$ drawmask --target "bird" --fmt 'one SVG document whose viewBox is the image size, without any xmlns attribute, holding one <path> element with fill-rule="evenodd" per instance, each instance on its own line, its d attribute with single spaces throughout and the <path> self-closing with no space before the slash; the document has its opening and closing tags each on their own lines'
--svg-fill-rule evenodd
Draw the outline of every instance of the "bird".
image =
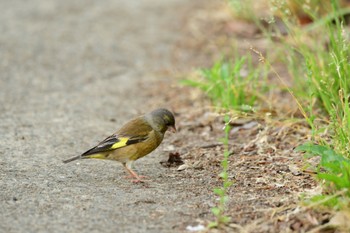
<svg viewBox="0 0 350 233">
<path fill-rule="evenodd" d="M 147 155 L 157 148 L 161 143 L 164 137 L 165 132 L 168 130 L 172 132 L 176 132 L 175 122 L 175 118 L 172 112 L 164 108 L 159 108 L 131 120 L 125 124 L 116 132 L 99 143 L 94 147 L 88 150 L 80 155 L 64 160 L 63 163 L 68 163 L 80 159 L 99 159 L 114 160 L 121 163 L 129 174 L 134 178 L 133 182 L 145 182 L 141 179 L 144 177 L 138 175 L 132 168 L 133 162 Z"/>
</svg>

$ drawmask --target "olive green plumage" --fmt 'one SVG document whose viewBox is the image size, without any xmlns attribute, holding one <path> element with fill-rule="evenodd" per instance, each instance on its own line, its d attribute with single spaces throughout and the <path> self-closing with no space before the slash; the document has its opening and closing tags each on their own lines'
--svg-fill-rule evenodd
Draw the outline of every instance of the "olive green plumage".
<svg viewBox="0 0 350 233">
<path fill-rule="evenodd" d="M 85 159 L 90 158 L 114 160 L 121 162 L 130 174 L 138 180 L 135 181 L 141 181 L 140 177 L 131 169 L 132 162 L 148 154 L 157 148 L 162 141 L 165 133 L 168 129 L 175 131 L 175 119 L 173 114 L 169 110 L 161 108 L 162 109 L 157 109 L 151 112 L 133 119 L 120 128 L 117 132 L 105 139 L 96 146 L 80 155 L 63 161 L 65 163 L 67 163 L 79 159 Z"/>
</svg>

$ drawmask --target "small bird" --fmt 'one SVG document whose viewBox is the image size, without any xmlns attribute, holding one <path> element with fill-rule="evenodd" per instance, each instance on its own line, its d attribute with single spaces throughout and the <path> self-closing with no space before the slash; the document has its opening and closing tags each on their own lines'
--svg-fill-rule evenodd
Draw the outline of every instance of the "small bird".
<svg viewBox="0 0 350 233">
<path fill-rule="evenodd" d="M 142 115 L 133 119 L 121 127 L 117 132 L 103 140 L 96 146 L 82 154 L 63 161 L 65 163 L 67 163 L 79 159 L 91 159 L 89 158 L 101 159 L 114 160 L 122 163 L 131 176 L 135 178 L 134 182 L 142 182 L 142 177 L 132 170 L 132 165 L 134 161 L 145 156 L 157 148 L 163 140 L 165 132 L 169 130 L 176 133 L 175 120 L 174 116 L 168 109 L 160 108 L 144 115 Z"/>
</svg>

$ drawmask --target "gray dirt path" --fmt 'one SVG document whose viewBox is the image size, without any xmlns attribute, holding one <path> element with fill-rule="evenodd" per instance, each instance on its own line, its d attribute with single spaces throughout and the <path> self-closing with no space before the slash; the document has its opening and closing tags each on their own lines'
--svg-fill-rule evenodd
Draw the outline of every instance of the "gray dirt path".
<svg viewBox="0 0 350 233">
<path fill-rule="evenodd" d="M 113 132 L 132 116 L 148 111 L 148 101 L 138 83 L 153 80 L 158 70 L 172 69 L 171 52 L 176 42 L 181 36 L 180 29 L 181 23 L 195 5 L 204 1 L 170 0 L 135 0 L 129 1 L 113 0 L 95 1 L 89 0 L 67 1 L 40 0 L 28 1 L 2 1 L 0 3 L 0 102 L 0 232 L 182 232 L 185 226 L 194 222 L 200 214 L 198 207 L 207 201 L 213 200 L 213 196 L 201 190 L 205 183 L 191 178 L 179 179 L 175 171 L 170 171 L 160 165 L 160 155 L 165 153 L 161 148 L 136 164 L 140 172 L 151 177 L 153 181 L 146 185 L 135 185 L 123 179 L 124 171 L 118 163 L 102 161 L 83 161 L 64 165 L 61 160 L 82 152 Z"/>
</svg>

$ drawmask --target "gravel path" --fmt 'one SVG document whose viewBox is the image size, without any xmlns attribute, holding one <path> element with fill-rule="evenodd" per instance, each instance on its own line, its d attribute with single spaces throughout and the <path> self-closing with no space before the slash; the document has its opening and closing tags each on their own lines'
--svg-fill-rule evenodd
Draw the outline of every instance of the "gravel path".
<svg viewBox="0 0 350 233">
<path fill-rule="evenodd" d="M 38 1 L 2 1 L 0 3 L 0 71 L 0 232 L 179 232 L 199 214 L 197 206 L 205 200 L 214 198 L 193 189 L 194 180 L 178 179 L 159 164 L 161 149 L 137 163 L 139 172 L 150 176 L 154 180 L 148 185 L 135 185 L 123 179 L 124 170 L 118 163 L 92 160 L 63 165 L 62 160 L 82 152 L 113 132 L 131 117 L 148 110 L 149 102 L 139 84 L 155 78 L 158 70 L 172 69 L 171 52 L 176 42 L 181 36 L 178 29 L 183 19 L 200 0 L 189 2 L 185 0 L 152 0 L 126 1 L 118 0 Z"/>
</svg>

